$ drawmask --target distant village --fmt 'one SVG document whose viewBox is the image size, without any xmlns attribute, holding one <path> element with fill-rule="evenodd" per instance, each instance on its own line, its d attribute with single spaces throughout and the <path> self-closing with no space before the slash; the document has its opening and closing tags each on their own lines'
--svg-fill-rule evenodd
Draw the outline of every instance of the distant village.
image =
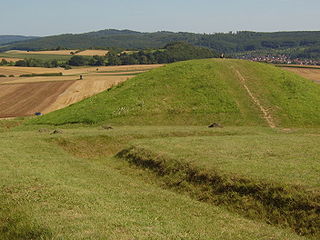
<svg viewBox="0 0 320 240">
<path fill-rule="evenodd" d="M 307 65 L 320 65 L 320 60 L 306 59 L 298 59 L 300 58 L 291 59 L 289 56 L 285 55 L 266 55 L 256 56 L 248 55 L 244 55 L 237 58 L 241 59 L 250 60 L 252 61 L 259 62 L 271 63 L 276 64 L 288 64 Z"/>
</svg>

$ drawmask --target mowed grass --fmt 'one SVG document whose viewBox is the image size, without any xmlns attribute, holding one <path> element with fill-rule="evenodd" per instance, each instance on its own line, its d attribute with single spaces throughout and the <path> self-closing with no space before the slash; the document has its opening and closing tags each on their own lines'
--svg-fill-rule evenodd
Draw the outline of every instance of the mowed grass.
<svg viewBox="0 0 320 240">
<path fill-rule="evenodd" d="M 286 185 L 299 186 L 309 191 L 317 190 L 320 194 L 320 152 L 318 148 L 320 140 L 320 134 L 319 130 L 314 130 L 318 133 L 301 134 L 297 133 L 292 133 L 262 134 L 262 133 L 224 136 L 205 136 L 177 138 L 165 138 L 142 140 L 136 142 L 133 146 L 168 156 L 169 158 L 180 159 L 188 163 L 209 170 L 214 170 L 235 176 L 242 176 L 256 179 L 262 181 L 280 183 Z M 216 130 L 222 134 L 226 130 Z"/>
<path fill-rule="evenodd" d="M 157 176 L 161 177 L 167 185 L 179 190 L 187 192 L 199 199 L 223 205 L 246 216 L 257 219 L 261 219 L 273 224 L 290 227 L 300 234 L 312 235 L 316 238 L 320 236 L 319 228 L 320 224 L 320 168 L 318 144 L 320 140 L 319 129 L 305 130 L 296 133 L 280 132 L 276 130 L 263 131 L 253 127 L 249 132 L 239 132 L 222 129 L 212 130 L 212 135 L 172 137 L 136 140 L 133 145 L 121 151 L 117 156 L 143 168 L 155 172 Z"/>
<path fill-rule="evenodd" d="M 197 134 L 211 134 L 208 130 L 204 131 L 197 127 L 182 128 L 170 127 L 121 127 L 110 131 L 94 128 L 64 129 L 62 134 L 50 135 L 50 129 L 38 132 L 36 127 L 32 130 L 6 130 L 0 133 L 0 179 L 1 183 L 0 206 L 0 239 L 253 239 L 307 239 L 298 236 L 289 230 L 280 229 L 258 221 L 254 222 L 224 209 L 210 204 L 199 202 L 189 197 L 162 188 L 156 177 L 121 160 L 113 157 L 111 151 L 106 151 L 100 155 L 90 154 L 86 156 L 77 155 L 77 150 L 71 147 L 70 142 L 82 143 L 82 152 L 90 147 L 97 149 L 117 148 L 125 144 L 125 140 L 137 138 L 149 138 L 165 136 L 183 136 Z M 83 139 L 98 139 L 104 139 L 101 145 L 94 144 L 90 141 L 85 145 Z M 114 139 L 119 139 L 119 145 L 114 145 Z M 240 130 L 231 130 L 232 133 Z"/>
<path fill-rule="evenodd" d="M 56 125 L 72 123 L 81 123 L 92 124 L 105 122 L 122 125 L 204 125 L 217 122 L 230 126 L 265 126 L 266 122 L 260 109 L 251 99 L 244 86 L 246 84 L 255 97 L 259 100 L 263 107 L 269 111 L 277 126 L 286 127 L 312 127 L 320 125 L 320 86 L 294 74 L 270 65 L 239 60 L 215 59 L 189 61 L 171 64 L 140 75 L 110 90 L 61 110 L 32 121 L 31 123 Z M 237 71 L 245 78 L 244 84 L 239 78 Z"/>
</svg>

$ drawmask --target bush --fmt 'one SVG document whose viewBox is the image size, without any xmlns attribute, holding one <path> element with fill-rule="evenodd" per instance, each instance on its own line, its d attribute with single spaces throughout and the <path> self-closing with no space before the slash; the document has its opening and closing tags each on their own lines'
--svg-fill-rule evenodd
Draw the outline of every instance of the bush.
<svg viewBox="0 0 320 240">
<path fill-rule="evenodd" d="M 4 75 L 0 74 L 0 77 L 6 77 L 8 76 Z"/>
<path fill-rule="evenodd" d="M 23 74 L 19 76 L 21 77 L 29 77 L 44 76 L 60 76 L 64 75 L 60 72 L 61 73 L 50 73 L 34 74 L 35 73 L 29 74 Z"/>
</svg>

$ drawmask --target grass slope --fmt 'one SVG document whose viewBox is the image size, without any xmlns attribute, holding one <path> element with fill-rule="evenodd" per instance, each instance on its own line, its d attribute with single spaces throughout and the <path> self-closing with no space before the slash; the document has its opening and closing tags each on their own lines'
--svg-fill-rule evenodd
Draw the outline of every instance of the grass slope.
<svg viewBox="0 0 320 240">
<path fill-rule="evenodd" d="M 156 178 L 144 171 L 133 167 L 123 161 L 113 158 L 110 151 L 114 148 L 114 140 L 128 138 L 145 138 L 165 136 L 203 134 L 201 127 L 185 128 L 123 127 L 109 131 L 90 128 L 82 129 L 65 129 L 62 134 L 52 135 L 48 132 L 4 130 L 0 135 L 0 239 L 160 239 L 215 239 L 219 240 L 238 239 L 248 240 L 263 239 L 295 240 L 308 238 L 300 237 L 288 229 L 280 229 L 258 221 L 252 221 L 219 207 L 197 201 L 186 196 L 161 188 L 158 184 Z M 93 154 L 98 151 L 88 151 L 91 147 L 97 149 L 109 149 L 99 156 Z M 82 151 L 88 155 L 80 157 L 78 151 L 72 147 L 81 144 Z M 85 139 L 89 140 L 85 146 Z M 207 134 L 210 130 L 204 129 Z"/>
<path fill-rule="evenodd" d="M 296 75 L 269 65 L 238 60 L 214 59 L 212 60 L 196 60 L 177 63 L 168 65 L 159 69 L 152 70 L 100 94 L 68 107 L 31 121 L 31 123 L 56 125 L 72 123 L 110 123 L 126 125 L 137 125 L 141 124 L 158 125 L 179 125 L 184 124 L 199 125 L 208 124 L 215 121 L 227 125 L 266 125 L 261 113 L 248 94 L 238 76 L 236 70 L 246 79 L 245 83 L 259 100 L 263 106 L 271 112 L 278 126 L 320 126 L 320 86 L 313 83 Z"/>
<path fill-rule="evenodd" d="M 132 146 L 120 152 L 118 156 L 134 164 L 154 171 L 158 177 L 162 177 L 166 184 L 180 191 L 186 191 L 202 200 L 224 205 L 232 210 L 253 218 L 262 219 L 269 223 L 290 227 L 300 234 L 307 234 L 316 238 L 320 236 L 320 179 L 319 175 L 320 169 L 318 145 L 320 138 L 318 134 L 313 135 L 306 133 L 280 133 L 276 131 L 264 132 L 255 128 L 255 133 L 235 132 L 217 129 L 211 132 L 217 136 L 191 136 L 168 138 L 146 139 L 135 141 Z"/>
</svg>

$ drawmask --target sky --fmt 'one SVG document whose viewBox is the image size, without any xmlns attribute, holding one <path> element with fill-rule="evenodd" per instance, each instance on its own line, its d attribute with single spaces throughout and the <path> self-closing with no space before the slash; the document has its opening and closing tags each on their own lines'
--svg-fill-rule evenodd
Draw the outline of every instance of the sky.
<svg viewBox="0 0 320 240">
<path fill-rule="evenodd" d="M 15 35 L 44 36 L 68 33 L 79 33 L 109 29 L 127 29 L 145 32 L 165 31 L 207 33 L 238 31 L 254 31 L 263 32 L 286 31 L 320 31 L 320 0 L 198 0 L 51 0 L 0 0 L 0 35 Z"/>
</svg>

